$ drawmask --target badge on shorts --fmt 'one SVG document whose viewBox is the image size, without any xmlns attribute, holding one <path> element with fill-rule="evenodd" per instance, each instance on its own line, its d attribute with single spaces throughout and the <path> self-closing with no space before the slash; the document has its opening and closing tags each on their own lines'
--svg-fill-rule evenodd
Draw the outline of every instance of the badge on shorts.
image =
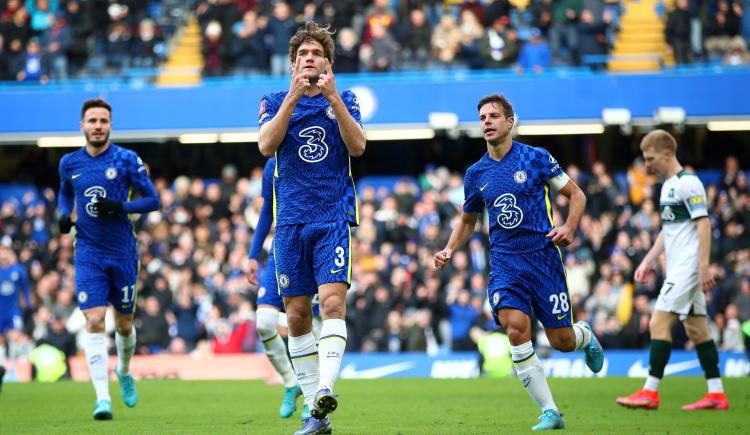
<svg viewBox="0 0 750 435">
<path fill-rule="evenodd" d="M 493 296 L 493 305 L 497 305 L 499 302 L 500 297 L 499 293 L 495 293 Z"/>
<path fill-rule="evenodd" d="M 278 279 L 279 285 L 282 288 L 287 288 L 289 285 L 289 277 L 284 274 L 280 274 Z"/>
<path fill-rule="evenodd" d="M 258 291 L 258 298 L 261 298 L 265 296 L 266 292 L 266 291 L 265 287 L 260 287 Z"/>
<path fill-rule="evenodd" d="M 82 291 L 83 292 L 79 292 L 78 297 L 78 302 L 81 304 L 85 303 L 87 301 L 88 297 L 87 293 Z"/>
</svg>

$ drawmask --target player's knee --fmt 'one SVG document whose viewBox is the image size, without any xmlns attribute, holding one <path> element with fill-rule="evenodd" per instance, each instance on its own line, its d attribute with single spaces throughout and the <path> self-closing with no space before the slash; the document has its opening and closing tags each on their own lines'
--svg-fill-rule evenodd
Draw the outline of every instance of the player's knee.
<svg viewBox="0 0 750 435">
<path fill-rule="evenodd" d="M 277 321 L 269 321 L 269 319 L 265 317 L 258 316 L 257 319 L 256 325 L 258 336 L 264 341 L 269 339 L 273 337 L 277 332 Z"/>
<path fill-rule="evenodd" d="M 131 335 L 133 327 L 132 323 L 132 319 L 128 318 L 126 319 L 117 319 L 116 324 L 116 329 L 118 333 L 122 336 L 126 337 Z"/>
<path fill-rule="evenodd" d="M 572 333 L 568 334 L 559 334 L 549 337 L 550 343 L 554 349 L 564 352 L 570 352 L 575 350 L 575 335 Z"/>
<path fill-rule="evenodd" d="M 508 334 L 509 340 L 512 345 L 519 345 L 524 343 L 529 340 L 526 339 L 526 332 L 518 328 L 511 326 L 507 326 L 506 333 Z"/>
<path fill-rule="evenodd" d="M 94 315 L 92 314 L 87 317 L 86 322 L 86 327 L 88 332 L 96 332 L 94 333 L 104 332 L 105 328 L 105 323 L 104 316 Z"/>
<path fill-rule="evenodd" d="M 321 314 L 324 319 L 343 319 L 345 315 L 345 306 L 344 302 L 340 299 L 336 297 L 329 297 L 322 301 L 320 307 Z"/>
<path fill-rule="evenodd" d="M 312 319 L 312 313 L 310 312 L 309 314 L 304 311 L 296 310 L 291 310 L 288 306 L 287 313 L 287 322 L 291 332 L 295 332 L 306 329 L 309 329 L 309 325 L 311 325 Z"/>
</svg>

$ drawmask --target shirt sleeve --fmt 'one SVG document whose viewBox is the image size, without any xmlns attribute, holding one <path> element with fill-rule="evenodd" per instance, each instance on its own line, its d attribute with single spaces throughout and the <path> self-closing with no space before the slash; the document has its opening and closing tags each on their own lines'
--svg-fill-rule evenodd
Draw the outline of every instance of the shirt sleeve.
<svg viewBox="0 0 750 435">
<path fill-rule="evenodd" d="M 124 203 L 124 211 L 129 214 L 134 213 L 145 213 L 157 210 L 160 206 L 158 195 L 152 183 L 145 165 L 140 157 L 133 153 L 132 160 L 128 166 L 128 170 L 131 184 L 140 193 L 141 197 L 135 200 Z"/>
<path fill-rule="evenodd" d="M 276 114 L 278 110 L 278 105 L 269 95 L 264 95 L 260 103 L 260 106 L 258 114 L 258 123 L 259 127 L 272 119 Z"/>
<path fill-rule="evenodd" d="M 465 175 L 464 184 L 465 201 L 464 202 L 463 211 L 469 213 L 476 213 L 484 211 L 484 202 L 481 196 L 481 192 L 478 188 L 474 179 L 473 172 L 469 170 Z"/>
<path fill-rule="evenodd" d="M 697 219 L 708 215 L 707 208 L 707 199 L 705 190 L 703 185 L 698 177 L 693 175 L 684 176 L 680 179 L 679 192 L 680 197 L 690 214 L 691 219 Z"/>
<path fill-rule="evenodd" d="M 273 220 L 273 175 L 275 167 L 275 159 L 271 158 L 267 163 L 264 169 L 262 184 L 262 189 L 263 205 L 261 209 L 259 219 L 253 237 L 250 249 L 247 257 L 253 259 L 258 259 L 263 244 L 270 230 Z"/>
<path fill-rule="evenodd" d="M 361 126 L 361 117 L 360 108 L 357 96 L 352 91 L 348 90 L 342 93 L 342 99 L 346 106 L 348 111 L 354 120 L 358 122 Z"/>
<path fill-rule="evenodd" d="M 559 176 L 560 174 L 564 174 L 564 172 L 555 158 L 546 150 L 542 148 L 537 148 L 538 152 L 540 153 L 538 157 L 539 159 L 539 167 L 541 167 L 541 176 L 546 180 L 550 180 L 551 178 Z"/>
<path fill-rule="evenodd" d="M 72 212 L 74 204 L 74 193 L 72 184 L 67 172 L 65 165 L 67 159 L 65 155 L 60 161 L 59 165 L 60 189 L 58 199 L 58 207 L 60 215 L 65 216 L 69 216 Z"/>
</svg>

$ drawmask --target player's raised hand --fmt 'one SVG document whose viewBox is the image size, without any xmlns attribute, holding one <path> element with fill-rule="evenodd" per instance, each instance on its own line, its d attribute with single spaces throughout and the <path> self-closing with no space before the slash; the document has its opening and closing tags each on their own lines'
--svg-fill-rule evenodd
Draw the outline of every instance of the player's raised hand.
<svg viewBox="0 0 750 435">
<path fill-rule="evenodd" d="M 248 259 L 246 269 L 247 279 L 250 284 L 256 286 L 258 285 L 258 261 L 254 259 Z"/>
<path fill-rule="evenodd" d="M 645 283 L 647 278 L 648 273 L 650 273 L 653 269 L 650 261 L 642 261 L 635 271 L 634 276 L 634 280 L 638 283 Z"/>
<path fill-rule="evenodd" d="M 324 97 L 330 101 L 330 98 L 336 95 L 336 86 L 335 79 L 330 62 L 326 57 L 325 61 L 326 67 L 326 72 L 320 75 L 316 84 L 320 90 Z"/>
<path fill-rule="evenodd" d="M 702 287 L 703 291 L 707 291 L 713 289 L 716 285 L 715 279 L 713 275 L 709 270 L 708 266 L 701 266 L 699 272 L 699 277 Z"/>
<path fill-rule="evenodd" d="M 311 85 L 306 73 L 302 73 L 298 74 L 293 74 L 292 77 L 289 90 L 289 94 L 296 99 L 301 98 L 310 87 Z"/>
<path fill-rule="evenodd" d="M 434 264 L 436 269 L 441 269 L 451 260 L 452 254 L 452 249 L 447 248 L 435 254 L 434 260 Z"/>
<path fill-rule="evenodd" d="M 554 228 L 545 236 L 548 238 L 554 243 L 558 246 L 564 247 L 571 244 L 575 236 L 575 231 L 567 225 L 563 225 Z"/>
</svg>

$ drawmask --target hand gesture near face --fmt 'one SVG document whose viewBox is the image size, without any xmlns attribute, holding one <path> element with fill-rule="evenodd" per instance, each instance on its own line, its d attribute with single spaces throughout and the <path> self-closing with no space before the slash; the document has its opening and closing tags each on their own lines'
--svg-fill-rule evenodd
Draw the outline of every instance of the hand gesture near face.
<svg viewBox="0 0 750 435">
<path fill-rule="evenodd" d="M 336 88 L 335 78 L 331 66 L 330 62 L 326 57 L 325 62 L 326 68 L 326 72 L 320 75 L 318 79 L 316 84 L 325 98 L 330 101 L 337 93 Z"/>
<path fill-rule="evenodd" d="M 302 97 L 311 85 L 306 72 L 301 72 L 296 74 L 292 73 L 292 78 L 288 94 L 295 98 L 297 100 Z"/>
</svg>

